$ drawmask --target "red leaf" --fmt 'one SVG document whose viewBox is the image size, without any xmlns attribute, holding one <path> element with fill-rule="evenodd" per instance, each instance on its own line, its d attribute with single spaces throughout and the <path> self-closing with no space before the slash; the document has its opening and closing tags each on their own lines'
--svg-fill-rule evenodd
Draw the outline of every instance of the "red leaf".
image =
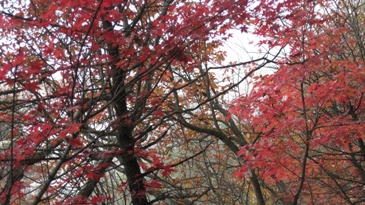
<svg viewBox="0 0 365 205">
<path fill-rule="evenodd" d="M 24 85 L 24 90 L 27 90 L 31 92 L 36 92 L 39 88 L 40 90 L 39 83 L 37 82 L 30 82 Z"/>
<path fill-rule="evenodd" d="M 79 132 L 80 128 L 83 124 L 77 123 L 73 123 L 69 125 L 64 129 L 60 132 L 59 136 L 62 138 L 69 136 L 70 136 L 75 133 Z"/>
<path fill-rule="evenodd" d="M 74 147 L 82 146 L 83 144 L 81 140 L 82 139 L 76 138 L 69 138 L 69 143 Z"/>
<path fill-rule="evenodd" d="M 164 167 L 164 168 L 161 174 L 163 175 L 161 176 L 167 177 L 175 170 L 169 166 L 168 166 Z"/>
<path fill-rule="evenodd" d="M 155 113 L 155 114 L 157 117 L 161 117 L 165 114 L 164 113 L 162 110 L 157 110 Z"/>
<path fill-rule="evenodd" d="M 227 114 L 226 119 L 228 122 L 231 118 L 231 114 Z"/>
<path fill-rule="evenodd" d="M 234 175 L 236 177 L 240 179 L 241 179 L 246 175 L 248 170 L 247 166 L 242 166 L 239 171 L 235 172 Z"/>
<path fill-rule="evenodd" d="M 87 177 L 91 179 L 96 181 L 100 179 L 103 175 L 92 172 L 90 172 L 86 174 L 86 178 Z"/>
</svg>

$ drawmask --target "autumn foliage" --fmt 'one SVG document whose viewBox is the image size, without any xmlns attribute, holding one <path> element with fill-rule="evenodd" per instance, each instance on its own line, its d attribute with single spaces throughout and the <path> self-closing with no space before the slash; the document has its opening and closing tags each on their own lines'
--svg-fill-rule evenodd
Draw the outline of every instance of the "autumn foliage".
<svg viewBox="0 0 365 205">
<path fill-rule="evenodd" d="M 355 204 L 364 202 L 365 173 L 364 169 L 365 145 L 363 141 L 364 94 L 364 21 L 362 1 L 331 1 L 285 0 L 281 1 L 213 0 L 198 1 L 174 0 L 146 0 L 142 1 L 110 0 L 48 0 L 8 1 L 0 1 L 0 204 L 6 204 L 276 204 Z M 251 32 L 260 37 L 259 45 L 265 51 L 245 62 L 225 62 L 226 53 L 220 49 L 231 36 L 232 29 L 242 33 Z M 249 80 L 251 90 L 248 94 L 238 93 L 239 87 L 245 80 Z M 257 75 L 256 70 L 272 66 L 276 71 L 269 75 Z M 237 94 L 242 95 L 231 103 L 228 99 Z"/>
<path fill-rule="evenodd" d="M 180 188 L 164 185 L 159 177 L 167 177 L 173 172 L 175 167 L 194 157 L 196 153 L 168 162 L 164 156 L 168 153 L 156 148 L 165 144 L 171 133 L 173 115 L 188 112 L 186 107 L 178 108 L 176 98 L 181 98 L 186 89 L 189 98 L 196 92 L 191 91 L 200 77 L 208 73 L 209 69 L 201 73 L 199 67 L 204 63 L 223 58 L 223 53 L 216 49 L 221 45 L 220 40 L 228 38 L 227 31 L 235 26 L 243 28 L 248 17 L 245 13 L 248 1 L 207 1 L 203 2 L 162 0 L 158 1 L 110 1 L 32 0 L 28 1 L 4 1 L 0 2 L 1 42 L 0 72 L 1 96 L 2 151 L 0 155 L 2 171 L 0 201 L 4 204 L 42 203 L 61 204 L 131 203 L 136 204 L 150 204 L 158 201 L 199 199 L 203 192 L 176 193 Z"/>
<path fill-rule="evenodd" d="M 291 14 L 287 22 L 281 22 L 280 26 L 270 25 L 267 30 L 267 44 L 272 47 L 285 45 L 288 50 L 277 63 L 277 71 L 270 75 L 256 76 L 252 91 L 236 100 L 231 110 L 242 122 L 248 124 L 255 135 L 254 141 L 250 144 L 243 147 L 239 152 L 248 166 L 244 166 L 236 175 L 245 176 L 247 172 L 247 167 L 252 167 L 256 169 L 260 178 L 268 185 L 267 189 L 273 197 L 291 204 L 359 204 L 364 203 L 364 161 L 365 157 L 364 134 L 364 73 L 364 43 L 363 39 L 364 11 L 363 3 L 352 1 L 343 1 L 335 3 L 322 2 L 318 5 L 313 2 L 304 3 L 300 12 Z"/>
</svg>

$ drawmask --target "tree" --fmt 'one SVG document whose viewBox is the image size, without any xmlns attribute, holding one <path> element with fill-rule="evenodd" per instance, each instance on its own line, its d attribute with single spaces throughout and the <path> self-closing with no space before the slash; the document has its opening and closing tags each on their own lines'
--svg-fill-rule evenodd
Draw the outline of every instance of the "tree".
<svg viewBox="0 0 365 205">
<path fill-rule="evenodd" d="M 167 165 L 165 157 L 156 150 L 170 133 L 172 121 L 186 123 L 180 118 L 228 92 L 232 86 L 211 95 L 194 107 L 178 106 L 182 93 L 191 86 L 195 89 L 200 79 L 208 77 L 211 70 L 242 65 L 248 62 L 220 67 L 200 69 L 202 64 L 212 61 L 220 61 L 223 55 L 216 50 L 220 45 L 219 40 L 229 37 L 227 30 L 235 26 L 245 32 L 250 17 L 248 1 L 172 1 L 168 0 L 148 1 L 109 1 L 32 0 L 28 1 L 2 1 L 0 5 L 1 39 L 0 82 L 3 89 L 0 94 L 5 100 L 1 102 L 0 122 L 7 125 L 8 135 L 1 135 L 3 142 L 9 142 L 0 156 L 2 168 L 0 200 L 2 204 L 43 203 L 59 204 L 116 203 L 149 204 L 178 197 L 170 192 L 163 192 L 164 188 L 161 184 L 161 176 L 171 175 L 172 169 L 194 156 L 180 157 L 180 161 Z M 196 194 L 187 192 L 178 196 L 180 200 L 198 199 L 205 191 Z"/>
<path fill-rule="evenodd" d="M 364 105 L 363 101 L 364 89 L 364 42 L 363 17 L 364 5 L 363 1 L 340 1 L 336 2 L 318 1 L 305 1 L 294 13 L 284 14 L 291 16 L 285 21 L 277 22 L 263 26 L 265 33 L 261 33 L 266 39 L 262 43 L 272 47 L 286 45 L 288 52 L 281 59 L 276 62 L 277 71 L 270 75 L 262 76 L 256 76 L 254 86 L 250 94 L 238 98 L 230 110 L 234 115 L 238 116 L 243 123 L 250 125 L 251 133 L 255 135 L 255 139 L 249 144 L 242 147 L 239 153 L 247 165 L 242 167 L 238 174 L 245 176 L 249 171 L 246 167 L 252 167 L 256 169 L 259 177 L 263 180 L 264 189 L 269 191 L 275 199 L 290 204 L 359 204 L 364 202 L 364 147 Z"/>
</svg>

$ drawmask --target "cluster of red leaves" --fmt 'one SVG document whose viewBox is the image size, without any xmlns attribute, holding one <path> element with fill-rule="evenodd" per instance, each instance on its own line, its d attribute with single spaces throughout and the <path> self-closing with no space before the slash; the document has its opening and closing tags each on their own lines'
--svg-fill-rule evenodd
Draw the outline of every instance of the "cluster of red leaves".
<svg viewBox="0 0 365 205">
<path fill-rule="evenodd" d="M 17 183 L 26 182 L 30 191 L 29 197 L 36 203 L 47 200 L 51 203 L 94 203 L 106 201 L 108 197 L 95 197 L 93 190 L 107 180 L 106 172 L 135 163 L 137 167 L 133 167 L 134 174 L 129 174 L 129 190 L 132 195 L 146 200 L 142 171 L 147 173 L 158 173 L 166 178 L 174 170 L 156 154 L 153 147 L 160 140 L 149 136 L 149 129 L 166 126 L 164 121 L 171 112 L 171 106 L 162 106 L 173 99 L 173 93 L 188 86 L 190 82 L 180 82 L 186 77 L 180 74 L 191 73 L 203 63 L 209 61 L 220 55 L 216 50 L 221 44 L 220 39 L 227 39 L 229 29 L 236 27 L 245 32 L 250 16 L 248 0 L 228 1 L 207 0 L 203 1 L 164 1 L 84 0 L 80 1 L 64 0 L 34 0 L 22 2 L 17 5 L 10 1 L 0 2 L 0 36 L 1 40 L 0 71 L 1 97 L 7 98 L 0 110 L 0 122 L 9 125 L 11 134 L 0 139 L 2 141 L 10 141 L 13 146 L 7 146 L 0 156 L 6 163 L 8 177 L 3 179 L 5 185 L 0 201 L 14 202 L 23 200 L 12 198 L 12 190 L 18 190 Z M 147 146 L 141 142 L 145 136 L 153 141 Z M 145 186 L 160 186 L 155 180 Z M 137 159 L 147 159 L 138 164 Z"/>
<path fill-rule="evenodd" d="M 238 154 L 244 158 L 246 165 L 236 174 L 240 176 L 245 175 L 248 167 L 255 168 L 263 180 L 279 193 L 290 197 L 285 200 L 293 200 L 296 204 L 300 195 L 302 203 L 353 203 L 362 201 L 363 193 L 364 179 L 360 177 L 364 170 L 363 162 L 365 158 L 363 144 L 365 125 L 365 103 L 363 102 L 365 73 L 365 64 L 363 56 L 354 53 L 355 49 L 360 49 L 356 43 L 356 34 L 348 24 L 341 19 L 335 19 L 336 12 L 324 15 L 331 8 L 323 1 L 305 2 L 297 11 L 286 16 L 289 21 L 277 26 L 275 21 L 264 25 L 258 34 L 268 38 L 261 43 L 272 47 L 286 45 L 290 52 L 277 63 L 277 70 L 272 74 L 261 77 L 255 77 L 255 83 L 249 94 L 236 99 L 231 109 L 231 113 L 237 116 L 243 123 L 248 124 L 257 136 L 253 143 L 243 147 Z"/>
</svg>

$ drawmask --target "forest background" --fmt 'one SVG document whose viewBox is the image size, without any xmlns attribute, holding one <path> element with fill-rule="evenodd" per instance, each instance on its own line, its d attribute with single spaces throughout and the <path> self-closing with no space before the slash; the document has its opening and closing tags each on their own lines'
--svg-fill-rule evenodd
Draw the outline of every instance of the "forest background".
<svg viewBox="0 0 365 205">
<path fill-rule="evenodd" d="M 364 1 L 360 0 L 200 0 L 18 0 L 2 0 L 0 7 L 0 204 L 131 204 L 136 205 L 159 204 L 294 204 L 365 204 L 365 155 L 364 132 L 365 106 L 363 102 L 365 87 L 365 38 Z M 230 63 L 222 46 L 231 40 L 233 31 L 257 36 L 258 42 L 251 44 L 260 49 L 258 53 L 236 47 L 235 52 L 242 57 Z M 262 69 L 271 69 L 273 73 L 263 74 Z M 242 91 L 243 83 L 248 89 Z"/>
</svg>

